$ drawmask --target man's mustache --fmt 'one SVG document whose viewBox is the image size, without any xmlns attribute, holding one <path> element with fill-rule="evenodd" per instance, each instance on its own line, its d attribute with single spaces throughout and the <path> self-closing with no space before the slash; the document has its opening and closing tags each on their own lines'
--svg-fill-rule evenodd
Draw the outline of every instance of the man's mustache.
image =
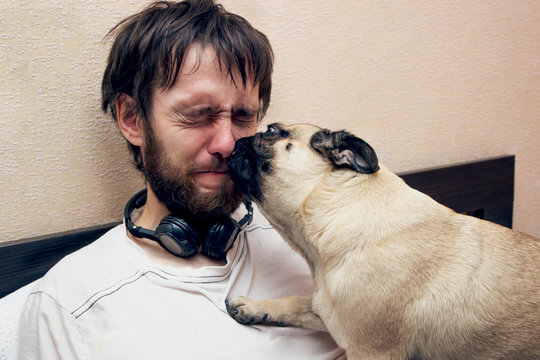
<svg viewBox="0 0 540 360">
<path fill-rule="evenodd" d="M 227 165 L 225 159 L 221 157 L 214 157 L 210 162 L 200 163 L 196 163 L 191 166 L 185 173 L 189 176 L 197 173 L 206 172 L 222 172 L 227 171 Z"/>
</svg>

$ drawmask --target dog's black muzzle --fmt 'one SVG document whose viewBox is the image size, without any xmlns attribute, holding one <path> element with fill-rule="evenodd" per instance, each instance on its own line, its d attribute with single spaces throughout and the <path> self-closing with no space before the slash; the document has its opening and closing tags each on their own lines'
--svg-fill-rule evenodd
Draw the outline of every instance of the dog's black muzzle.
<svg viewBox="0 0 540 360">
<path fill-rule="evenodd" d="M 263 198 L 260 187 L 260 173 L 261 169 L 269 168 L 268 158 L 261 153 L 262 145 L 262 137 L 260 133 L 253 136 L 239 139 L 236 143 L 233 154 L 227 158 L 228 171 L 230 176 L 237 188 L 244 193 L 259 201 Z"/>
</svg>

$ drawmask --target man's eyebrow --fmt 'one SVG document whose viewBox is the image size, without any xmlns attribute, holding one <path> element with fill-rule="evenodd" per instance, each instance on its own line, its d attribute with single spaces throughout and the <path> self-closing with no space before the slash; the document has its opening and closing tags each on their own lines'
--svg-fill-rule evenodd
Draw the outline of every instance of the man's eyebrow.
<svg viewBox="0 0 540 360">
<path fill-rule="evenodd" d="M 203 114 L 212 113 L 217 111 L 214 107 L 207 105 L 188 105 L 180 103 L 178 103 L 172 106 L 172 108 L 173 112 L 178 113 Z"/>
<path fill-rule="evenodd" d="M 258 113 L 259 109 L 257 106 L 257 108 L 253 107 L 245 106 L 242 105 L 232 109 L 232 113 L 236 114 L 249 115 L 254 115 Z"/>
<path fill-rule="evenodd" d="M 172 107 L 172 111 L 176 113 L 186 113 L 194 115 L 215 114 L 223 113 L 229 111 L 220 109 L 208 104 L 196 104 L 192 105 L 177 103 Z M 256 115 L 259 111 L 259 107 L 251 107 L 248 105 L 238 105 L 240 106 L 233 107 L 231 113 L 238 115 Z"/>
<path fill-rule="evenodd" d="M 197 105 L 195 106 L 191 106 L 186 109 L 197 114 L 210 114 L 219 112 L 219 110 L 211 106 L 205 105 Z"/>
</svg>

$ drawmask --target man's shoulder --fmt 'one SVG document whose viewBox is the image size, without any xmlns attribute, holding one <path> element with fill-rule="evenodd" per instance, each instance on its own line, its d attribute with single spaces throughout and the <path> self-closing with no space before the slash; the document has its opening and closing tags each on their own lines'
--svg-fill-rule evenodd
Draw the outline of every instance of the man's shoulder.
<svg viewBox="0 0 540 360">
<path fill-rule="evenodd" d="M 101 263 L 110 261 L 110 258 L 114 256 L 114 252 L 118 251 L 121 246 L 122 240 L 125 235 L 125 231 L 123 225 L 119 225 L 114 227 L 90 244 L 66 256 L 57 263 L 46 275 L 54 274 L 64 269 L 71 268 L 77 271 L 89 271 L 95 267 L 99 267 Z"/>
<path fill-rule="evenodd" d="M 68 255 L 61 260 L 46 273 L 44 277 L 39 280 L 31 293 L 36 294 L 45 294 L 66 308 L 72 308 L 77 306 L 83 301 L 94 294 L 133 274 L 137 271 L 135 266 L 126 266 L 126 262 L 119 260 L 124 256 L 123 252 L 125 231 L 123 226 L 119 225 L 106 233 L 92 243 Z"/>
</svg>

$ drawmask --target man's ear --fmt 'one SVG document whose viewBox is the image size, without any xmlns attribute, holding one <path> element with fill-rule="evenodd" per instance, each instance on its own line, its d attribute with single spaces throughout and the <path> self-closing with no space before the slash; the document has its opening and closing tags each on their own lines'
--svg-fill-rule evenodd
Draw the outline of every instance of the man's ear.
<svg viewBox="0 0 540 360">
<path fill-rule="evenodd" d="M 345 131 L 331 132 L 327 130 L 321 130 L 313 135 L 311 141 L 312 148 L 327 158 L 337 167 L 347 167 L 357 172 L 366 174 L 373 173 L 379 170 L 378 159 L 376 153 L 370 145 L 361 139 Z"/>
<path fill-rule="evenodd" d="M 133 98 L 125 94 L 120 94 L 116 100 L 116 108 L 117 120 L 120 130 L 125 138 L 133 145 L 140 147 L 143 143 L 144 136 L 142 120 L 137 113 Z"/>
</svg>

